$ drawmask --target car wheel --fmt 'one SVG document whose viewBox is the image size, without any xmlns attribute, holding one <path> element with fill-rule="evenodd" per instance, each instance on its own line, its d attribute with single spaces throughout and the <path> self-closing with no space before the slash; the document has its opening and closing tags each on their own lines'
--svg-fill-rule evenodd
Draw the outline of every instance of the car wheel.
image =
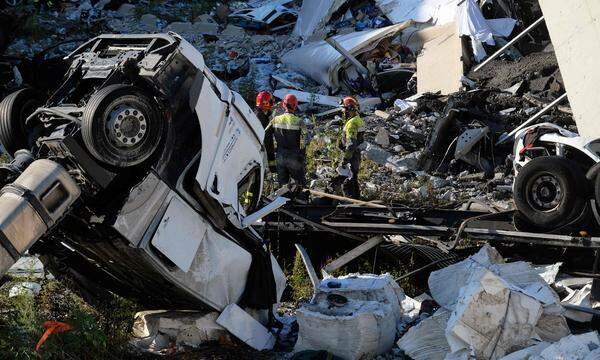
<svg viewBox="0 0 600 360">
<path fill-rule="evenodd" d="M 105 87 L 92 95 L 85 108 L 82 118 L 82 135 L 85 146 L 96 159 L 108 165 L 119 167 L 127 167 L 139 164 L 148 159 L 158 147 L 164 128 L 158 107 L 155 101 L 142 90 L 132 86 L 119 84 Z"/>
<path fill-rule="evenodd" d="M 545 156 L 536 158 L 527 163 L 519 172 L 515 180 L 514 193 L 514 200 L 517 208 L 523 217 L 534 226 L 544 229 L 558 228 L 569 223 L 582 213 L 585 203 L 588 185 L 582 171 L 575 163 L 563 157 L 555 156 Z"/>
<path fill-rule="evenodd" d="M 32 114 L 41 104 L 40 96 L 38 92 L 31 88 L 24 88 L 10 94 L 0 102 L 0 141 L 8 153 L 12 156 L 17 150 L 30 148 L 30 140 L 26 129 L 25 122 L 28 116 Z"/>
</svg>

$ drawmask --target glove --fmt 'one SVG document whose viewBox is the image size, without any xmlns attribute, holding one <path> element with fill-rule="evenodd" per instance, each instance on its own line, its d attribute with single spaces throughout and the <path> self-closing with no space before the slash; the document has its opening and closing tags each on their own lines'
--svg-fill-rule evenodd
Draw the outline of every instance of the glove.
<svg viewBox="0 0 600 360">
<path fill-rule="evenodd" d="M 338 166 L 336 170 L 339 175 L 347 178 L 348 180 L 352 179 L 353 175 L 353 173 L 351 169 L 349 164 L 347 164 L 343 166 Z"/>
</svg>

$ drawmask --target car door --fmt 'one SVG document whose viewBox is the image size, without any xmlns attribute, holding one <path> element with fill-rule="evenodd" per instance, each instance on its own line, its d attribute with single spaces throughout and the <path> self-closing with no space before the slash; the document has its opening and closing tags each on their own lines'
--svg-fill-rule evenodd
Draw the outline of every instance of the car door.
<svg viewBox="0 0 600 360">
<path fill-rule="evenodd" d="M 263 142 L 264 130 L 255 115 L 239 94 L 233 92 L 210 72 L 205 71 L 206 78 L 203 83 L 195 109 L 199 119 L 202 135 L 202 153 L 196 180 L 201 189 L 217 200 L 228 214 L 234 215 L 240 222 L 245 215 L 246 209 L 243 203 L 245 194 L 240 194 L 239 189 L 243 188 L 245 192 L 248 186 L 243 186 L 246 178 L 258 168 L 260 177 L 258 193 L 255 189 L 251 196 L 259 196 L 262 189 L 262 179 L 265 167 Z"/>
</svg>

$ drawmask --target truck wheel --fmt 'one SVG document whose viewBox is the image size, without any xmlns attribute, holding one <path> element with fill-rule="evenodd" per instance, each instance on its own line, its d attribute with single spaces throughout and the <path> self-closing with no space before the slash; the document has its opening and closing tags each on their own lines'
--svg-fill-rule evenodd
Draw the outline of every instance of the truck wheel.
<svg viewBox="0 0 600 360">
<path fill-rule="evenodd" d="M 575 219 L 582 212 L 585 205 L 588 184 L 582 171 L 575 163 L 563 157 L 555 156 L 546 156 L 536 158 L 527 163 L 519 172 L 515 180 L 514 191 L 514 200 L 517 208 L 524 218 L 533 225 L 543 229 L 557 228 L 567 224 Z"/>
<path fill-rule="evenodd" d="M 159 110 L 156 103 L 140 89 L 129 85 L 118 84 L 105 87 L 92 95 L 85 108 L 82 118 L 82 136 L 85 146 L 96 159 L 108 165 L 119 167 L 127 167 L 139 164 L 148 159 L 157 148 L 162 137 L 163 125 Z"/>
<path fill-rule="evenodd" d="M 17 150 L 24 149 L 29 149 L 29 137 L 26 130 L 25 121 L 42 103 L 38 92 L 31 88 L 24 88 L 10 94 L 0 102 L 0 141 L 8 153 L 12 157 Z"/>
</svg>

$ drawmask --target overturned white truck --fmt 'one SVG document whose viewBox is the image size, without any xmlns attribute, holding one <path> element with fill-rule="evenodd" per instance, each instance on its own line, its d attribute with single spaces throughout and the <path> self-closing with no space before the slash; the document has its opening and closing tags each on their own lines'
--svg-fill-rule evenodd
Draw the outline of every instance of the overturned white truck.
<svg viewBox="0 0 600 360">
<path fill-rule="evenodd" d="M 281 295 L 285 282 L 282 270 L 266 248 L 262 238 L 251 228 L 243 225 L 244 217 L 255 211 L 261 195 L 265 162 L 262 126 L 242 97 L 229 89 L 208 70 L 200 53 L 178 35 L 171 33 L 147 35 L 102 35 L 87 42 L 66 57 L 70 67 L 63 81 L 48 99 L 31 89 L 22 89 L 6 97 L 0 105 L 0 140 L 14 160 L 0 170 L 3 188 L 0 192 L 0 274 L 5 272 L 27 249 L 49 256 L 60 271 L 68 272 L 86 288 L 108 288 L 154 306 L 221 309 L 232 303 L 258 309 L 268 309 Z"/>
</svg>

